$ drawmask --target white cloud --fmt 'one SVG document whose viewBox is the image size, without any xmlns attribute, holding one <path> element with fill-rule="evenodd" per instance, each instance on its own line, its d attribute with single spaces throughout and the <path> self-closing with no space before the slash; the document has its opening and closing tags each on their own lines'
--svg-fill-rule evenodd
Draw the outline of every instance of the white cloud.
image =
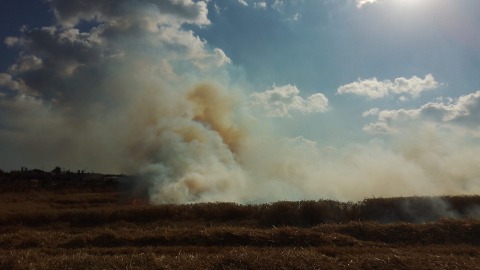
<svg viewBox="0 0 480 270">
<path fill-rule="evenodd" d="M 92 0 L 76 1 L 54 0 L 49 0 L 58 22 L 62 25 L 68 27 L 73 27 L 78 24 L 81 20 L 93 20 L 101 22 L 116 20 L 127 20 L 131 17 L 139 16 L 144 18 L 151 17 L 152 13 L 161 11 L 161 18 L 169 17 L 171 23 L 174 19 L 178 23 L 188 23 L 200 25 L 207 25 L 211 23 L 207 17 L 208 14 L 207 3 L 203 1 L 195 2 L 191 0 L 168 0 L 160 1 L 156 0 L 132 1 Z"/>
<path fill-rule="evenodd" d="M 48 1 L 57 19 L 57 24 L 68 27 L 55 26 L 30 29 L 21 28 L 21 36 L 6 38 L 4 42 L 9 46 L 19 46 L 22 52 L 17 60 L 8 70 L 9 74 L 2 75 L 2 87 L 17 90 L 22 93 L 37 95 L 48 101 L 55 100 L 59 104 L 73 104 L 90 102 L 89 98 L 94 99 L 104 94 L 101 81 L 107 71 L 119 61 L 125 61 L 134 65 L 138 65 L 170 82 L 178 82 L 180 78 L 177 74 L 179 66 L 186 67 L 193 73 L 208 71 L 232 62 L 220 48 L 207 49 L 206 41 L 195 35 L 194 31 L 182 29 L 182 23 L 193 23 L 201 26 L 209 24 L 205 1 L 194 2 L 190 0 L 167 0 L 163 1 L 151 0 L 141 1 L 115 0 L 87 0 L 83 1 L 54 0 Z M 103 22 L 98 26 L 82 32 L 78 29 L 69 27 L 82 20 L 92 20 Z M 18 76 L 13 79 L 11 75 Z"/>
<path fill-rule="evenodd" d="M 204 55 L 201 59 L 197 60 L 193 60 L 192 63 L 199 68 L 203 70 L 207 70 L 211 68 L 212 67 L 220 67 L 226 63 L 230 64 L 232 60 L 228 57 L 226 55 L 221 49 L 217 48 L 214 49 L 214 54 L 204 54 Z"/>
<path fill-rule="evenodd" d="M 383 121 L 392 120 L 405 120 L 419 118 L 426 118 L 441 122 L 462 122 L 480 125 L 480 91 L 462 96 L 456 100 L 445 103 L 443 102 L 430 102 L 422 106 L 418 109 L 408 110 L 403 109 L 395 110 L 386 110 L 378 112 L 379 120 Z"/>
<path fill-rule="evenodd" d="M 214 49 L 213 54 L 209 53 L 206 49 L 206 41 L 201 39 L 191 31 L 186 31 L 172 27 L 164 27 L 162 26 L 157 34 L 152 36 L 151 43 L 158 43 L 160 48 L 164 47 L 165 45 L 171 47 L 172 50 L 166 51 L 166 55 L 164 56 L 170 60 L 191 60 L 200 66 L 204 66 L 201 62 L 207 59 L 212 59 L 211 63 L 215 66 L 220 66 L 216 64 L 220 62 L 222 63 L 226 62 L 228 63 L 231 61 L 225 55 L 221 49 Z"/>
<path fill-rule="evenodd" d="M 424 79 L 414 76 L 412 78 L 408 79 L 402 77 L 396 78 L 393 82 L 389 80 L 379 81 L 375 78 L 367 79 L 363 80 L 359 78 L 356 82 L 340 86 L 337 90 L 337 94 L 354 94 L 368 97 L 370 99 L 374 99 L 381 98 L 388 95 L 389 93 L 400 94 L 407 94 L 414 98 L 418 97 L 422 91 L 431 90 L 436 88 L 440 85 L 430 73 Z M 404 102 L 405 97 L 400 99 Z"/>
<path fill-rule="evenodd" d="M 396 94 L 408 94 L 414 98 L 419 96 L 420 93 L 425 90 L 429 90 L 437 88 L 440 84 L 435 81 L 434 77 L 430 74 L 427 74 L 424 80 L 415 76 L 409 79 L 404 78 L 402 77 L 395 79 L 393 86 L 390 90 Z"/>
<path fill-rule="evenodd" d="M 370 115 L 378 115 L 379 111 L 379 109 L 378 108 L 375 108 L 371 109 L 368 111 L 363 112 L 362 115 L 364 117 L 366 117 Z"/>
<path fill-rule="evenodd" d="M 19 82 L 12 80 L 12 76 L 8 74 L 4 73 L 0 73 L 0 88 L 2 87 L 6 87 L 11 90 L 19 90 L 20 86 Z"/>
<path fill-rule="evenodd" d="M 8 72 L 11 74 L 16 74 L 25 72 L 30 70 L 34 70 L 38 69 L 42 67 L 42 60 L 36 56 L 34 55 L 23 55 L 18 59 L 16 63 L 12 65 L 8 68 Z"/>
<path fill-rule="evenodd" d="M 217 3 L 214 3 L 214 7 L 215 11 L 217 14 L 221 14 L 221 13 L 228 8 L 225 7 L 223 8 L 217 5 Z"/>
<path fill-rule="evenodd" d="M 300 17 L 301 19 L 301 14 L 300 14 L 297 12 L 292 18 L 288 18 L 287 20 L 294 21 L 298 21 L 299 19 Z"/>
<path fill-rule="evenodd" d="M 378 122 L 374 123 L 371 123 L 363 127 L 363 130 L 371 134 L 395 134 L 400 132 L 396 129 L 390 127 L 387 123 L 383 122 Z"/>
<path fill-rule="evenodd" d="M 328 110 L 328 99 L 323 94 L 319 93 L 314 94 L 305 99 L 298 95 L 300 92 L 296 86 L 288 84 L 288 85 L 278 87 L 274 84 L 271 90 L 260 93 L 253 93 L 251 96 L 252 100 L 246 104 L 251 108 L 259 108 L 265 111 L 267 117 L 291 117 L 290 111 L 296 111 L 305 114 L 324 112 Z"/>
<path fill-rule="evenodd" d="M 245 6 L 248 6 L 248 3 L 243 0 L 238 0 L 239 3 Z"/>
<path fill-rule="evenodd" d="M 408 101 L 408 97 L 404 96 L 400 96 L 398 99 L 400 100 L 398 101 L 406 102 L 404 101 Z"/>
<path fill-rule="evenodd" d="M 19 38 L 15 37 L 6 37 L 4 41 L 5 44 L 10 47 L 15 45 L 19 43 Z"/>
<path fill-rule="evenodd" d="M 257 2 L 255 3 L 254 4 L 254 8 L 260 8 L 265 9 L 267 6 L 266 2 Z"/>
<path fill-rule="evenodd" d="M 312 149 L 317 148 L 318 144 L 318 142 L 310 140 L 307 139 L 302 136 L 297 136 L 299 137 L 291 138 L 287 138 L 286 140 L 290 142 L 296 143 L 300 143 L 305 145 Z"/>
<path fill-rule="evenodd" d="M 284 4 L 285 3 L 281 0 L 275 0 L 275 2 L 270 6 L 274 9 L 280 12 L 281 12 Z"/>
<path fill-rule="evenodd" d="M 388 93 L 391 83 L 389 80 L 380 82 L 375 78 L 363 80 L 359 79 L 355 82 L 340 86 L 337 90 L 337 94 L 353 94 L 367 96 L 372 99 L 379 98 L 386 96 Z"/>
<path fill-rule="evenodd" d="M 390 125 L 398 125 L 413 120 L 428 121 L 439 124 L 458 125 L 476 132 L 480 126 L 480 90 L 477 92 L 462 96 L 455 100 L 448 98 L 443 102 L 444 98 L 437 99 L 422 106 L 418 109 L 406 110 L 407 109 L 391 110 L 385 110 L 381 111 L 377 108 L 372 109 L 363 113 L 364 117 L 377 114 L 379 122 L 370 124 L 364 127 L 364 130 L 370 133 L 381 133 L 379 132 L 371 132 L 375 130 L 384 130 L 393 129 L 388 126 Z"/>
<path fill-rule="evenodd" d="M 379 0 L 356 0 L 357 6 L 357 8 L 362 8 L 363 6 L 363 5 L 367 4 L 380 3 L 383 1 Z"/>
<path fill-rule="evenodd" d="M 398 110 L 386 110 L 378 112 L 377 114 L 380 121 L 399 120 L 408 120 L 418 118 L 420 114 L 420 110 L 410 110 L 400 109 Z"/>
</svg>

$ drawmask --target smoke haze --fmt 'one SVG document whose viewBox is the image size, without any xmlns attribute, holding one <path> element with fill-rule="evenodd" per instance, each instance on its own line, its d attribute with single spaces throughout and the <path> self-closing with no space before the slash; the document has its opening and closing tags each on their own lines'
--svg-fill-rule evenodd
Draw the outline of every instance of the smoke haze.
<svg viewBox="0 0 480 270">
<path fill-rule="evenodd" d="M 288 110 L 302 114 L 329 113 L 329 100 L 321 93 L 302 99 L 296 86 L 275 87 L 263 93 L 254 93 L 241 72 L 220 48 L 211 48 L 191 30 L 187 30 L 182 26 L 206 27 L 210 24 L 206 2 L 186 0 L 82 1 L 49 0 L 56 19 L 56 25 L 32 29 L 22 27 L 20 37 L 8 37 L 4 43 L 21 54 L 6 72 L 0 74 L 0 163 L 3 169 L 16 169 L 25 164 L 29 167 L 52 168 L 56 166 L 85 169 L 108 173 L 138 174 L 151 183 L 150 197 L 151 203 L 183 203 L 213 201 L 262 202 L 281 200 L 318 199 L 357 200 L 373 196 L 385 196 L 479 194 L 480 187 L 480 147 L 475 136 L 447 121 L 432 122 L 430 117 L 402 120 L 387 118 L 380 120 L 376 133 L 392 133 L 392 137 L 377 137 L 366 143 L 352 142 L 340 147 L 319 147 L 317 142 L 300 137 L 288 138 L 269 129 L 277 123 L 265 116 L 292 116 Z M 99 24 L 82 33 L 76 26 L 85 19 Z M 448 109 L 449 104 L 436 102 Z M 478 104 L 469 102 L 473 109 Z M 376 110 L 364 116 L 375 115 Z"/>
</svg>

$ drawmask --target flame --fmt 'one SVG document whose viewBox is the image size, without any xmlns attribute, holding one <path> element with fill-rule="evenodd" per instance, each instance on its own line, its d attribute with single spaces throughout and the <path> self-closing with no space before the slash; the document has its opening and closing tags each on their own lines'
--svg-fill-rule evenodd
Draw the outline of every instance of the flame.
<svg viewBox="0 0 480 270">
<path fill-rule="evenodd" d="M 145 199 L 140 199 L 134 198 L 132 201 L 132 205 L 147 205 L 148 203 L 149 202 Z"/>
</svg>

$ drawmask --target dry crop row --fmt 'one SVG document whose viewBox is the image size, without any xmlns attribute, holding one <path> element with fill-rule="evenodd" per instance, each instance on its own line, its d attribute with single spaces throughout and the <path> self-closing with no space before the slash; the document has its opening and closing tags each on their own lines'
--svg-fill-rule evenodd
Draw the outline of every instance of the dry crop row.
<svg viewBox="0 0 480 270">
<path fill-rule="evenodd" d="M 294 269 L 298 270 L 317 269 L 479 269 L 480 261 L 477 248 L 466 246 L 451 246 L 449 247 L 404 248 L 387 249 L 383 248 L 359 247 L 282 248 L 230 247 L 225 248 L 213 247 L 157 247 L 135 248 L 96 248 L 76 250 L 50 249 L 43 249 L 17 250 L 0 254 L 0 268 L 13 270 L 34 269 L 42 270 L 47 269 L 141 269 L 252 269 L 260 270 L 273 269 Z"/>
<path fill-rule="evenodd" d="M 0 269 L 302 269 L 480 269 L 480 220 L 475 218 L 479 212 L 480 198 L 475 196 L 387 198 L 366 199 L 358 203 L 323 200 L 317 201 L 283 202 L 255 205 L 244 205 L 232 203 L 210 203 L 179 205 L 132 205 L 133 195 L 125 193 L 32 193 L 0 194 Z"/>
<path fill-rule="evenodd" d="M 140 223 L 147 223 L 160 220 L 179 221 L 188 221 L 197 220 L 221 222 L 234 221 L 253 221 L 262 227 L 283 226 L 310 227 L 326 223 L 342 223 L 354 221 L 377 221 L 383 223 L 405 222 L 412 223 L 432 222 L 441 218 L 453 218 L 464 219 L 470 217 L 476 218 L 480 217 L 480 196 L 381 198 L 366 199 L 357 203 L 327 200 L 290 202 L 284 201 L 266 204 L 250 205 L 231 203 L 208 203 L 177 205 L 172 204 L 158 205 L 131 205 L 127 195 L 113 193 L 108 195 L 94 194 L 81 194 L 57 196 L 53 195 L 40 195 L 13 199 L 9 197 L 0 197 L 5 202 L 0 205 L 0 225 L 22 224 L 32 226 L 41 226 L 53 223 L 69 223 L 73 226 L 97 226 L 122 221 Z"/>
</svg>

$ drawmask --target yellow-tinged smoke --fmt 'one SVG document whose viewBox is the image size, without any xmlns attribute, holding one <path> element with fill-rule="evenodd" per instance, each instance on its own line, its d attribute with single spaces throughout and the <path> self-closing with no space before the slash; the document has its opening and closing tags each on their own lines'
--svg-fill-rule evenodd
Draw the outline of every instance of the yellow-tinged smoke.
<svg viewBox="0 0 480 270">
<path fill-rule="evenodd" d="M 188 94 L 187 99 L 195 104 L 193 120 L 205 124 L 220 135 L 224 143 L 228 145 L 232 152 L 236 153 L 240 150 L 242 142 L 247 136 L 247 129 L 240 129 L 228 120 L 233 110 L 234 106 L 239 106 L 235 104 L 230 96 L 222 94 L 219 90 L 212 86 L 207 84 L 203 84 L 196 87 L 193 91 Z"/>
<path fill-rule="evenodd" d="M 367 144 L 351 144 L 337 151 L 316 148 L 316 143 L 300 138 L 291 139 L 266 136 L 253 136 L 239 112 L 244 102 L 238 96 L 212 84 L 199 84 L 189 91 L 180 92 L 171 99 L 167 99 L 155 92 L 159 99 L 147 91 L 132 108 L 129 140 L 127 144 L 129 150 L 124 159 L 131 160 L 129 170 L 146 177 L 151 184 L 151 203 L 179 203 L 213 201 L 258 202 L 282 200 L 320 199 L 358 200 L 373 196 L 406 196 L 419 195 L 474 194 L 480 191 L 479 177 L 480 147 L 443 136 L 430 126 L 412 131 L 410 135 L 391 141 L 373 140 Z"/>
<path fill-rule="evenodd" d="M 64 168 L 94 170 L 98 172 L 135 174 L 149 182 L 151 203 L 181 203 L 213 201 L 262 202 L 281 200 L 320 199 L 358 200 L 373 196 L 390 196 L 476 194 L 480 193 L 480 145 L 454 132 L 439 132 L 435 126 L 414 128 L 385 140 L 374 139 L 368 143 L 351 143 L 339 148 L 318 149 L 316 143 L 300 137 L 287 139 L 281 134 L 274 134 L 257 127 L 270 125 L 269 119 L 253 117 L 245 107 L 248 85 L 235 67 L 228 67 L 232 62 L 220 48 L 210 49 L 204 40 L 182 27 L 184 23 L 205 26 L 209 24 L 207 4 L 201 1 L 104 1 L 99 10 L 97 1 L 83 1 L 81 7 L 73 1 L 49 1 L 57 20 L 57 26 L 32 29 L 22 28 L 21 37 L 11 37 L 5 42 L 10 46 L 17 46 L 23 51 L 18 60 L 10 69 L 13 75 L 0 73 L 2 87 L 10 90 L 0 94 L 0 165 L 13 169 L 21 166 L 53 168 L 58 165 Z M 280 92 L 270 91 L 271 97 L 257 95 L 257 101 L 276 110 L 275 116 L 289 116 L 289 108 L 306 113 L 327 111 L 327 98 L 322 94 L 313 95 L 305 100 L 299 96 L 296 87 L 290 86 Z M 86 32 L 73 28 L 82 20 L 98 20 L 99 25 Z"/>
</svg>

